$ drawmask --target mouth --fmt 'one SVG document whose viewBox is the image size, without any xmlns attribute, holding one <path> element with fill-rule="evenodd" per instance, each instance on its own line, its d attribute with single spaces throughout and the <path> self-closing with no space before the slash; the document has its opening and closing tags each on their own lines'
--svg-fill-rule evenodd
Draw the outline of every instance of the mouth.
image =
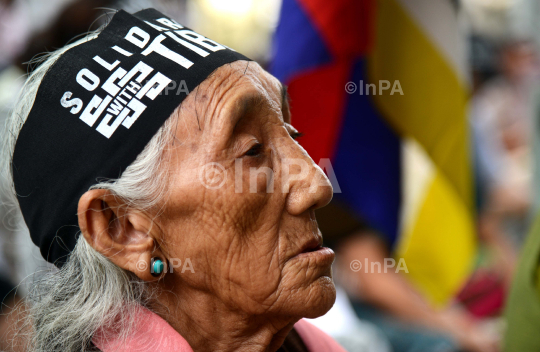
<svg viewBox="0 0 540 352">
<path fill-rule="evenodd" d="M 331 279 L 332 275 L 331 268 L 335 258 L 335 254 L 332 249 L 322 246 L 322 237 L 318 235 L 318 238 L 313 238 L 305 243 L 296 254 L 286 260 L 291 265 L 296 266 L 297 270 L 306 270 L 307 280 L 315 280 L 322 277 L 326 277 Z"/>
<path fill-rule="evenodd" d="M 307 242 L 301 247 L 301 251 L 296 254 L 293 258 L 299 260 L 308 259 L 323 266 L 331 265 L 334 259 L 335 254 L 331 249 L 322 245 L 322 238 L 318 239 L 313 239 Z"/>
<path fill-rule="evenodd" d="M 322 242 L 321 240 L 313 239 L 303 245 L 300 253 L 298 254 L 314 252 L 319 250 L 323 248 L 322 246 Z"/>
</svg>

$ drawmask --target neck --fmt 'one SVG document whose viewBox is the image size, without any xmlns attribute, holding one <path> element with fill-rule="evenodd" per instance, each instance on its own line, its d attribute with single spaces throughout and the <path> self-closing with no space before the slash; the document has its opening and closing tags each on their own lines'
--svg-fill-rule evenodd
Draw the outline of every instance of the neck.
<svg viewBox="0 0 540 352">
<path fill-rule="evenodd" d="M 206 293 L 183 286 L 180 290 L 163 290 L 158 299 L 160 307 L 151 307 L 176 330 L 190 345 L 194 351 L 217 351 L 221 352 L 234 351 L 250 351 L 255 352 L 262 351 L 275 352 L 280 347 L 298 319 L 291 317 L 279 319 L 261 315 L 253 315 L 226 307 L 218 298 Z"/>
</svg>

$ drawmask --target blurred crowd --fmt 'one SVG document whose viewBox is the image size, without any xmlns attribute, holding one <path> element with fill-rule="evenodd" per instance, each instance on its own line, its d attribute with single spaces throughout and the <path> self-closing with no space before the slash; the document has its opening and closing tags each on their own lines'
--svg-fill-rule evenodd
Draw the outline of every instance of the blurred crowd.
<svg viewBox="0 0 540 352">
<path fill-rule="evenodd" d="M 537 45 L 531 38 L 495 38 L 470 34 L 469 45 L 471 88 L 470 111 L 476 169 L 478 234 L 481 245 L 475 271 L 452 304 L 444 309 L 434 309 L 400 273 L 369 273 L 350 271 L 349 264 L 354 260 L 380 262 L 391 256 L 390 250 L 382 237 L 343 205 L 335 201 L 317 215 L 326 241 L 336 250 L 335 277 L 339 286 L 337 303 L 329 314 L 313 322 L 335 337 L 350 351 L 440 352 L 449 351 L 498 351 L 505 321 L 501 316 L 520 252 L 533 215 L 538 209 L 538 191 L 533 185 L 540 184 L 533 160 L 537 146 L 531 131 L 538 129 L 534 118 L 539 112 L 540 91 L 538 87 L 540 72 Z M 41 54 L 61 47 L 79 36 L 104 24 L 114 9 L 123 8 L 131 12 L 148 7 L 155 7 L 208 36 L 213 37 L 204 16 L 242 18 L 244 22 L 220 32 L 215 39 L 232 47 L 246 45 L 238 49 L 266 66 L 271 58 L 270 43 L 277 20 L 279 1 L 263 1 L 255 14 L 241 12 L 242 1 L 232 1 L 236 5 L 222 9 L 212 1 L 123 0 L 0 0 L 0 124 L 4 121 L 27 74 L 38 65 Z M 3 314 L 0 318 L 0 350 L 9 351 L 20 315 L 7 315 L 15 305 L 23 302 L 27 286 L 44 269 L 50 269 L 15 219 L 9 218 L 9 209 L 0 205 L 0 296 L 4 297 Z M 237 40 L 247 29 L 253 28 L 248 40 Z M 215 12 L 207 12 L 213 3 Z"/>
</svg>

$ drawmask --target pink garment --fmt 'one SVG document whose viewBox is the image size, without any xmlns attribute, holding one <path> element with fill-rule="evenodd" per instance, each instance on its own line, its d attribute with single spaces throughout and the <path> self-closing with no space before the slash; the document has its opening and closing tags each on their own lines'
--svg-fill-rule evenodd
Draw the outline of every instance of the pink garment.
<svg viewBox="0 0 540 352">
<path fill-rule="evenodd" d="M 127 338 L 113 337 L 105 338 L 105 333 L 100 331 L 93 337 L 93 342 L 102 352 L 193 352 L 187 341 L 166 322 L 166 321 L 156 314 L 145 308 L 140 308 L 142 309 L 132 335 Z M 301 320 L 295 324 L 295 328 L 310 352 L 346 352 L 343 348 L 329 336 L 305 320 Z"/>
<path fill-rule="evenodd" d="M 125 338 L 120 337 L 108 332 L 100 331 L 95 335 L 92 341 L 102 352 L 193 352 L 187 341 L 163 319 L 158 315 L 141 306 L 141 310 L 133 332 L 129 337 Z M 107 334 L 114 335 L 105 337 Z"/>
<path fill-rule="evenodd" d="M 344 348 L 340 345 L 328 335 L 318 328 L 307 321 L 302 319 L 296 323 L 294 327 L 297 332 L 310 352 L 346 352 Z"/>
</svg>

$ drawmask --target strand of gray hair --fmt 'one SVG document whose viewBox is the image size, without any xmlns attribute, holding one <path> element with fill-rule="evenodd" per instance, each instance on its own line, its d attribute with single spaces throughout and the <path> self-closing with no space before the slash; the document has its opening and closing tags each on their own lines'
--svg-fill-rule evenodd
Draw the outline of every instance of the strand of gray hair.
<svg viewBox="0 0 540 352">
<path fill-rule="evenodd" d="M 99 329 L 111 328 L 121 336 L 127 336 L 131 328 L 131 316 L 139 305 L 147 305 L 152 296 L 144 282 L 131 273 L 119 268 L 95 250 L 80 236 L 75 248 L 62 268 L 58 270 L 53 269 L 35 281 L 26 298 L 28 309 L 27 326 L 20 331 L 27 331 L 28 351 L 53 352 L 93 351 L 91 339 Z M 128 206 L 143 210 L 154 206 L 165 194 L 166 169 L 160 166 L 164 163 L 162 157 L 165 146 L 172 138 L 172 119 L 169 119 L 148 144 L 144 150 L 117 180 L 106 180 L 92 187 L 106 189 L 122 199 Z M 11 216 L 21 218 L 11 174 L 11 161 L 17 137 L 33 105 L 38 88 L 45 74 L 65 51 L 86 41 L 94 39 L 99 33 L 99 29 L 85 38 L 47 55 L 44 61 L 28 78 L 21 92 L 17 103 L 8 119 L 2 135 L 2 151 L 0 157 L 0 176 L 6 181 L 3 190 L 13 211 L 10 211 Z"/>
</svg>

